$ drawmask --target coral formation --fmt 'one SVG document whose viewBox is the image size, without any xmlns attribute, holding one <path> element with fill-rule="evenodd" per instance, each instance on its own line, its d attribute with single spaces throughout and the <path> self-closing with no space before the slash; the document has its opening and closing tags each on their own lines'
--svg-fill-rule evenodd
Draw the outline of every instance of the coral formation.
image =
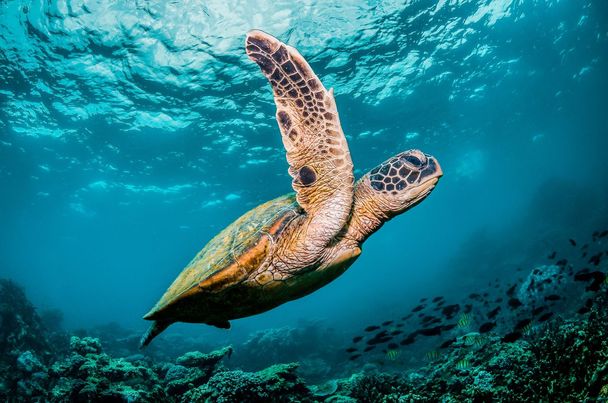
<svg viewBox="0 0 608 403">
<path fill-rule="evenodd" d="M 535 329 L 533 335 L 508 344 L 497 335 L 489 336 L 484 344 L 458 344 L 435 357 L 424 367 L 387 373 L 382 371 L 381 365 L 371 362 L 344 376 L 328 376 L 316 386 L 306 384 L 297 363 L 275 364 L 255 372 L 225 366 L 233 354 L 233 347 L 224 347 L 208 353 L 190 351 L 169 362 L 126 349 L 124 357 L 120 358 L 108 353 L 99 338 L 83 335 L 74 335 L 64 342 L 67 348 L 54 349 L 50 340 L 63 334 L 57 329 L 46 331 L 42 321 L 19 287 L 8 281 L 2 281 L 0 289 L 0 309 L 1 327 L 0 400 L 63 402 L 67 401 L 184 402 L 249 402 L 266 401 L 289 402 L 379 402 L 414 401 L 579 401 L 605 399 L 608 395 L 608 342 L 606 338 L 608 314 L 603 308 L 608 302 L 608 294 L 601 292 L 594 295 L 589 314 L 575 319 L 558 318 Z M 272 351 L 274 341 L 294 333 L 292 328 L 256 333 L 245 345 L 254 346 L 255 353 Z M 296 333 L 294 340 L 282 340 L 281 349 L 301 343 L 304 336 Z M 325 362 L 314 357 L 308 359 L 308 366 L 325 367 Z M 123 350 L 125 344 L 120 341 L 111 345 Z M 124 341 L 127 331 L 119 331 L 118 338 Z M 321 329 L 312 334 L 324 334 Z"/>
</svg>

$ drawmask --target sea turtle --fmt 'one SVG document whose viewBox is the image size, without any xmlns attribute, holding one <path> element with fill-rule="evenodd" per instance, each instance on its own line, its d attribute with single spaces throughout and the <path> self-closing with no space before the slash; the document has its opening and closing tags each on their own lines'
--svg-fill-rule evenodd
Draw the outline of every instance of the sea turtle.
<svg viewBox="0 0 608 403">
<path fill-rule="evenodd" d="M 214 237 L 191 261 L 148 314 L 143 318 L 154 322 L 141 340 L 142 347 L 174 322 L 203 323 L 221 328 L 230 328 L 230 320 L 258 314 L 313 292 L 341 275 L 360 256 L 362 243 L 388 220 L 419 203 L 432 191 L 442 174 L 436 158 L 416 150 L 402 152 L 380 164 L 354 183 L 353 166 L 347 143 L 340 124 L 332 89 L 327 90 L 298 51 L 263 32 L 253 29 L 246 36 L 246 51 L 249 58 L 256 62 L 272 86 L 277 110 L 276 115 L 287 157 L 294 192 L 262 204 L 246 213 Z"/>
</svg>

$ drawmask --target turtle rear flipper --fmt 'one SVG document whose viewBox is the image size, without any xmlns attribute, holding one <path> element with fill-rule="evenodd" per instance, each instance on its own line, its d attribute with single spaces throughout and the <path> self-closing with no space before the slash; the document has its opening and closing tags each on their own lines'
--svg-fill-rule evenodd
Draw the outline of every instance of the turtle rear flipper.
<svg viewBox="0 0 608 403">
<path fill-rule="evenodd" d="M 142 349 L 148 345 L 151 341 L 173 323 L 172 321 L 155 320 L 141 338 L 139 348 Z"/>
</svg>

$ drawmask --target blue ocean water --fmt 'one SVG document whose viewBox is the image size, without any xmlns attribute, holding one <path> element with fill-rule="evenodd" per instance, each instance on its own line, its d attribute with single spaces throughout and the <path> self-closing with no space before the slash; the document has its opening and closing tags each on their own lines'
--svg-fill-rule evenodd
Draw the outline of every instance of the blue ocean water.
<svg viewBox="0 0 608 403">
<path fill-rule="evenodd" d="M 445 174 L 435 190 L 421 205 L 391 221 L 365 243 L 362 257 L 339 279 L 311 295 L 255 317 L 237 320 L 229 332 L 200 325 L 173 326 L 167 333 L 195 334 L 218 344 L 247 338 L 253 331 L 319 320 L 340 332 L 354 332 L 371 322 L 407 311 L 419 298 L 431 295 L 463 296 L 496 278 L 513 278 L 517 267 L 539 264 L 549 251 L 608 225 L 608 113 L 608 3 L 602 0 L 465 0 L 361 2 L 355 1 L 225 1 L 139 2 L 117 1 L 8 1 L 0 3 L 0 275 L 21 283 L 36 306 L 62 310 L 67 328 L 89 327 L 110 322 L 143 331 L 147 324 L 141 319 L 189 260 L 219 231 L 249 209 L 292 190 L 270 87 L 244 49 L 245 32 L 256 27 L 299 49 L 328 89 L 334 87 L 340 117 L 358 177 L 397 152 L 416 147 L 438 158 Z"/>
</svg>

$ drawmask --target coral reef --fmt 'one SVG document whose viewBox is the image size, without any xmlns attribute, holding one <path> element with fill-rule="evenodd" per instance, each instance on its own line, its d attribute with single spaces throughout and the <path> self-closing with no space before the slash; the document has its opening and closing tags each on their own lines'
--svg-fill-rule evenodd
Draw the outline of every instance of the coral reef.
<svg viewBox="0 0 608 403">
<path fill-rule="evenodd" d="M 608 295 L 605 289 L 593 296 L 590 311 L 585 316 L 572 319 L 557 318 L 533 329 L 529 335 L 512 343 L 502 341 L 498 335 L 488 336 L 484 343 L 457 343 L 420 368 L 387 372 L 378 362 L 369 362 L 344 376 L 333 376 L 327 370 L 326 361 L 309 354 L 303 359 L 311 369 L 326 376 L 321 383 L 308 386 L 302 377 L 300 363 L 274 364 L 254 372 L 232 367 L 232 356 L 239 356 L 242 346 L 233 353 L 233 347 L 224 347 L 208 353 L 190 351 L 170 361 L 160 360 L 153 355 L 136 353 L 126 347 L 130 332 L 118 329 L 117 338 L 122 341 L 107 343 L 115 350 L 130 354 L 120 358 L 109 352 L 98 338 L 87 335 L 95 332 L 111 334 L 116 325 L 73 335 L 63 342 L 67 347 L 56 349 L 49 340 L 64 334 L 58 329 L 45 329 L 44 323 L 19 287 L 7 280 L 0 283 L 1 356 L 0 400 L 64 402 L 68 401 L 169 402 L 379 402 L 416 401 L 579 401 L 600 400 L 608 398 L 608 340 L 606 336 L 608 315 L 604 308 L 608 302 Z M 285 354 L 291 347 L 308 345 L 303 341 L 306 334 L 324 335 L 324 330 L 298 332 L 290 327 L 256 334 L 245 344 L 256 351 L 242 354 L 248 359 L 263 351 L 270 353 L 279 339 L 283 339 L 277 348 Z M 50 323 L 57 323 L 59 316 L 53 312 Z M 287 334 L 294 340 L 284 340 Z"/>
</svg>

